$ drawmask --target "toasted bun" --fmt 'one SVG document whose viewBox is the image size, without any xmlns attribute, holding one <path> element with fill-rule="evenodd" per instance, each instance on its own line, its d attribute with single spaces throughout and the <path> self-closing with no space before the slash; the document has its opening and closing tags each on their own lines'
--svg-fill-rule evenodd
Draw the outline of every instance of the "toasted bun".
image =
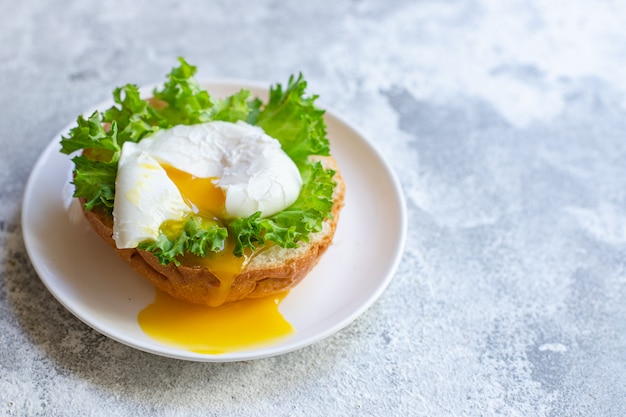
<svg viewBox="0 0 626 417">
<path fill-rule="evenodd" d="M 333 196 L 332 217 L 324 222 L 322 231 L 310 235 L 309 242 L 302 242 L 298 248 L 288 249 L 274 245 L 258 252 L 241 272 L 235 276 L 233 283 L 223 302 L 230 302 L 246 298 L 255 298 L 267 296 L 285 291 L 297 285 L 318 262 L 331 243 L 336 229 L 340 211 L 344 203 L 345 186 L 333 157 L 320 158 L 325 167 L 336 170 L 334 178 L 337 184 Z M 90 211 L 84 209 L 83 203 L 83 211 L 90 224 L 100 237 L 116 250 L 119 256 L 131 264 L 133 269 L 150 281 L 159 289 L 182 301 L 207 305 L 214 305 L 214 295 L 220 284 L 219 279 L 206 268 L 199 266 L 190 266 L 169 264 L 165 266 L 160 264 L 157 258 L 150 252 L 136 249 L 117 249 L 113 237 L 113 217 L 102 208 L 96 208 Z"/>
</svg>

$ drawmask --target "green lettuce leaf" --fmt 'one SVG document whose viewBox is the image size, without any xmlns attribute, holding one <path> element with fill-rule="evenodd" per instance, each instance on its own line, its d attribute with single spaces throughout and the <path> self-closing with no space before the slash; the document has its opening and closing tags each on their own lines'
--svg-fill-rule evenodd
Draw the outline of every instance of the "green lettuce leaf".
<svg viewBox="0 0 626 417">
<path fill-rule="evenodd" d="M 160 124 L 167 124 L 164 120 L 153 107 L 140 97 L 139 90 L 137 86 L 130 84 L 115 89 L 113 93 L 113 99 L 117 106 L 113 106 L 104 112 L 103 117 L 103 121 L 107 123 L 116 124 L 118 132 L 117 142 L 121 147 L 125 141 L 137 142 L 143 138 L 155 132 Z"/>
<path fill-rule="evenodd" d="M 292 75 L 284 92 L 281 84 L 271 87 L 270 91 L 269 102 L 259 114 L 255 124 L 263 128 L 266 133 L 280 141 L 283 149 L 297 165 L 303 164 L 311 155 L 330 155 L 329 143 L 326 134 L 326 127 L 323 117 L 324 111 L 316 107 L 314 103 L 318 96 L 305 97 L 307 83 L 301 73 L 296 80 Z"/>
<path fill-rule="evenodd" d="M 160 263 L 166 265 L 172 262 L 177 265 L 180 265 L 179 257 L 186 253 L 191 253 L 198 256 L 205 257 L 211 252 L 218 252 L 222 250 L 224 246 L 224 242 L 227 236 L 227 230 L 214 222 L 208 221 L 204 221 L 201 217 L 192 215 L 188 217 L 179 234 L 172 238 L 161 232 L 157 240 L 149 240 L 140 243 L 137 248 L 152 252 L 159 259 Z"/>
<path fill-rule="evenodd" d="M 88 118 L 79 117 L 76 126 L 61 141 L 61 152 L 68 154 L 83 151 L 80 155 L 73 157 L 75 196 L 84 198 L 88 211 L 99 205 L 111 213 L 114 201 L 117 167 L 123 144 L 128 141 L 137 142 L 159 130 L 182 124 L 194 124 L 217 120 L 232 122 L 242 121 L 262 127 L 267 134 L 279 140 L 284 150 L 297 165 L 303 180 L 303 187 L 297 200 L 292 206 L 268 218 L 261 218 L 260 213 L 244 218 L 225 221 L 223 227 L 191 215 L 175 235 L 162 232 L 157 240 L 143 242 L 138 246 L 155 254 L 162 264 L 179 263 L 179 259 L 185 252 L 204 257 L 224 249 L 228 235 L 234 242 L 234 253 L 241 257 L 247 249 L 252 249 L 269 241 L 286 248 L 296 248 L 299 243 L 308 241 L 310 233 L 320 232 L 324 220 L 330 217 L 334 184 L 332 170 L 324 169 L 321 164 L 310 160 L 312 155 L 328 155 L 330 151 L 323 117 L 324 111 L 315 106 L 316 96 L 305 96 L 307 84 L 301 73 L 297 78 L 291 76 L 284 90 L 280 84 L 271 87 L 268 103 L 264 103 L 258 98 L 251 98 L 249 90 L 243 90 L 223 99 L 215 100 L 193 79 L 197 69 L 180 57 L 180 65 L 171 71 L 161 89 L 154 88 L 152 100 L 142 100 L 137 87 L 131 84 L 116 89 L 113 93 L 114 105 L 102 113 L 96 112 Z"/>
<path fill-rule="evenodd" d="M 235 122 L 247 119 L 254 103 L 249 103 L 250 91 L 242 89 L 237 93 L 217 102 L 212 113 L 212 120 L 216 120 L 230 122 Z"/>
<path fill-rule="evenodd" d="M 118 142 L 117 137 L 117 125 L 112 125 L 107 133 L 104 127 L 104 122 L 100 113 L 94 112 L 87 120 L 82 116 L 78 117 L 76 126 L 71 129 L 67 137 L 62 137 L 61 144 L 61 152 L 69 154 L 79 150 L 84 150 L 89 153 L 91 159 L 116 162 L 119 158 L 121 151 L 121 146 Z"/>
<path fill-rule="evenodd" d="M 115 181 L 117 173 L 117 163 L 94 160 L 82 155 L 77 156 L 72 159 L 75 165 L 73 184 L 76 190 L 82 190 L 81 194 L 74 192 L 74 197 L 82 197 L 87 196 L 85 206 L 87 210 L 91 210 L 96 206 L 103 206 L 108 209 L 112 209 L 113 207 L 115 192 Z"/>
<path fill-rule="evenodd" d="M 214 103 L 209 95 L 207 91 L 203 90 L 193 77 L 197 71 L 196 67 L 189 64 L 183 59 L 179 58 L 180 66 L 171 71 L 162 89 L 154 89 L 153 93 L 153 97 L 168 105 L 158 111 L 159 113 L 166 121 L 162 127 L 170 127 L 181 124 L 189 125 L 207 122 L 212 120 L 211 116 Z"/>
</svg>

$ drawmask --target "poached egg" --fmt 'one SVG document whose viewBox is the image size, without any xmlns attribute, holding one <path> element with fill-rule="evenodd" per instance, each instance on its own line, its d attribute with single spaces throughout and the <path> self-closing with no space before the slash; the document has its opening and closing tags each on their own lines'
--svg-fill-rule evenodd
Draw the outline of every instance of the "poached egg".
<svg viewBox="0 0 626 417">
<path fill-rule="evenodd" d="M 134 248 L 144 240 L 157 239 L 162 225 L 167 221 L 180 221 L 190 214 L 195 213 L 207 218 L 226 219 L 249 216 L 260 210 L 262 217 L 270 216 L 283 210 L 295 202 L 302 186 L 302 179 L 295 164 L 282 149 L 279 141 L 266 134 L 261 128 L 241 122 L 214 121 L 202 124 L 176 126 L 170 129 L 162 130 L 136 143 L 128 141 L 123 145 L 118 167 L 113 214 L 114 219 L 113 236 L 118 248 Z"/>
</svg>

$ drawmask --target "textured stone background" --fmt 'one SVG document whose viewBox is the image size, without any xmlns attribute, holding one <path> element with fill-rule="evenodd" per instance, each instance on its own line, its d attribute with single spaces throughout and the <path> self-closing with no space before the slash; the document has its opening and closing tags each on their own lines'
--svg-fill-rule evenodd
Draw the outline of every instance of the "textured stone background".
<svg viewBox="0 0 626 417">
<path fill-rule="evenodd" d="M 407 1 L 341 0 L 314 2 L 242 1 L 120 1 L 87 2 L 22 0 L 0 4 L 0 415 L 91 416 L 130 415 L 266 415 L 281 416 L 342 415 L 491 416 L 626 416 L 626 411 L 626 5 L 616 1 Z M 303 70 L 321 105 L 330 106 L 365 133 L 396 168 L 406 194 L 409 217 L 408 247 L 393 282 L 377 303 L 349 327 L 322 342 L 293 353 L 259 361 L 225 364 L 180 362 L 139 352 L 97 334 L 63 309 L 46 290 L 29 263 L 21 235 L 20 208 L 23 189 L 34 162 L 53 135 L 85 109 L 109 97 L 113 87 L 126 83 L 146 84 L 162 80 L 180 55 L 199 66 L 200 77 L 232 77 L 276 82 Z"/>
</svg>

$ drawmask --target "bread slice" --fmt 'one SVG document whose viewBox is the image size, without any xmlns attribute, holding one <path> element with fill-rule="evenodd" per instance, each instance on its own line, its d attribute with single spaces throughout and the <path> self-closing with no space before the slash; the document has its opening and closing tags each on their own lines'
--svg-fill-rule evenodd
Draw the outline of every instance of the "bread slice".
<svg viewBox="0 0 626 417">
<path fill-rule="evenodd" d="M 132 268 L 155 285 L 159 289 L 182 301 L 213 306 L 217 304 L 235 301 L 246 298 L 259 298 L 283 292 L 297 285 L 318 262 L 331 243 L 336 229 L 340 211 L 344 203 L 345 185 L 333 157 L 320 158 L 325 167 L 336 171 L 334 178 L 336 182 L 333 197 L 332 217 L 326 220 L 321 231 L 310 235 L 309 242 L 302 242 L 298 248 L 289 249 L 271 245 L 257 252 L 250 260 L 240 273 L 235 275 L 230 288 L 224 288 L 217 276 L 204 266 L 161 265 L 156 257 L 150 252 L 136 249 L 118 249 L 113 239 L 113 216 L 103 209 L 98 207 L 90 211 L 83 209 L 85 215 L 92 227 L 101 238 L 114 248 L 120 257 L 129 262 Z"/>
</svg>

